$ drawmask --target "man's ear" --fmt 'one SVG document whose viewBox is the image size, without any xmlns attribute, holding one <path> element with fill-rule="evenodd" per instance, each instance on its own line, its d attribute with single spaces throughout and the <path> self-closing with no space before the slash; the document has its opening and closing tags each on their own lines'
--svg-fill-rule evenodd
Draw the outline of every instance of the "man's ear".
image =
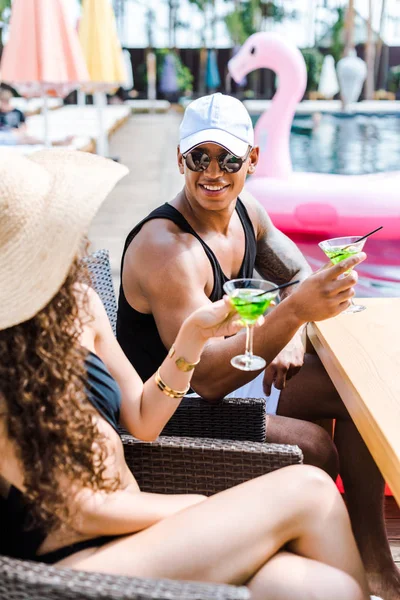
<svg viewBox="0 0 400 600">
<path fill-rule="evenodd" d="M 259 147 L 255 146 L 252 150 L 249 156 L 249 159 L 248 174 L 252 174 L 255 172 L 257 164 L 258 164 L 259 156 Z"/>
<path fill-rule="evenodd" d="M 180 151 L 180 147 L 178 145 L 177 150 L 177 158 L 178 166 L 180 174 L 184 175 L 184 160 L 182 155 Z"/>
</svg>

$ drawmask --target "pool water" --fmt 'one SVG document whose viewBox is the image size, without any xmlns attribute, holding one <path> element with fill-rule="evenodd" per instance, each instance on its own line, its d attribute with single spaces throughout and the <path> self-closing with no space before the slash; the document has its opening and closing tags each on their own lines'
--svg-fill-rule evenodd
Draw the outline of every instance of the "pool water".
<svg viewBox="0 0 400 600">
<path fill-rule="evenodd" d="M 385 116 L 357 115 L 349 117 L 339 117 L 331 115 L 322 115 L 320 122 L 315 125 L 308 136 L 294 130 L 291 136 L 291 151 L 295 170 L 354 175 L 396 170 L 400 169 L 400 118 L 392 115 Z M 294 123 L 302 124 L 303 119 L 296 119 Z"/>
<path fill-rule="evenodd" d="M 295 116 L 290 141 L 290 149 L 294 171 L 343 174 L 354 175 L 396 170 L 400 170 L 400 116 L 392 114 L 384 115 L 361 115 L 317 114 L 313 116 Z M 258 117 L 254 117 L 252 122 L 256 122 Z"/>
<path fill-rule="evenodd" d="M 293 123 L 290 141 L 290 148 L 293 166 L 295 171 L 354 175 L 396 170 L 400 170 L 400 115 L 326 115 L 310 117 L 296 116 Z M 359 283 L 357 289 L 357 296 L 400 296 L 400 240 L 375 240 L 371 237 L 364 249 L 368 256 L 367 260 L 357 269 L 359 273 Z M 314 269 L 319 268 L 326 260 L 318 245 L 321 238 L 299 234 L 290 236 L 300 248 Z M 355 235 L 362 234 L 366 232 L 355 232 Z"/>
</svg>

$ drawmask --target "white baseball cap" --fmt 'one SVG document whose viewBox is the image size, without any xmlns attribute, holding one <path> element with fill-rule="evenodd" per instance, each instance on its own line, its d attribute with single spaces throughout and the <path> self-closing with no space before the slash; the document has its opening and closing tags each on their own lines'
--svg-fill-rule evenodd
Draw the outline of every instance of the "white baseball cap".
<svg viewBox="0 0 400 600">
<path fill-rule="evenodd" d="M 254 132 L 252 122 L 249 114 L 242 102 L 232 96 L 216 93 L 195 100 L 187 106 L 180 128 L 180 151 L 184 154 L 196 146 L 205 143 L 215 143 L 225 148 L 234 155 L 241 157 L 245 155 L 249 146 L 254 146 Z"/>
</svg>

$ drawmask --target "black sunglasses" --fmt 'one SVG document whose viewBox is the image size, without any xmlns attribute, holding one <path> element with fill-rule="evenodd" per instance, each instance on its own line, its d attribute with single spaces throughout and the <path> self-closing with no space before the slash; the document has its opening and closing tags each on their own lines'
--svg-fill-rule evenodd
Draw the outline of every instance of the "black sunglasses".
<svg viewBox="0 0 400 600">
<path fill-rule="evenodd" d="M 209 155 L 207 151 L 199 149 L 194 149 L 182 155 L 188 168 L 192 171 L 197 172 L 203 172 L 207 170 L 213 158 Z M 243 164 L 248 158 L 252 149 L 250 146 L 248 151 L 244 157 L 238 157 L 229 152 L 225 152 L 216 157 L 221 170 L 227 173 L 237 173 L 242 168 Z"/>
</svg>

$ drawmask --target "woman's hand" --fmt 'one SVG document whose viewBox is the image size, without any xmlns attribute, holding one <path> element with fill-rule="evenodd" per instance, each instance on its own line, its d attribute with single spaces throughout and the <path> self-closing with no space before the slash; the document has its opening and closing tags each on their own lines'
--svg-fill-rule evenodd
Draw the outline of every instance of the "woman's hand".
<svg viewBox="0 0 400 600">
<path fill-rule="evenodd" d="M 187 318 L 185 323 L 196 330 L 201 337 L 206 340 L 215 337 L 226 337 L 234 335 L 245 326 L 235 309 L 231 303 L 229 297 L 225 296 L 222 300 L 202 306 L 195 311 Z M 261 317 L 256 324 L 261 324 L 265 318 Z"/>
</svg>

